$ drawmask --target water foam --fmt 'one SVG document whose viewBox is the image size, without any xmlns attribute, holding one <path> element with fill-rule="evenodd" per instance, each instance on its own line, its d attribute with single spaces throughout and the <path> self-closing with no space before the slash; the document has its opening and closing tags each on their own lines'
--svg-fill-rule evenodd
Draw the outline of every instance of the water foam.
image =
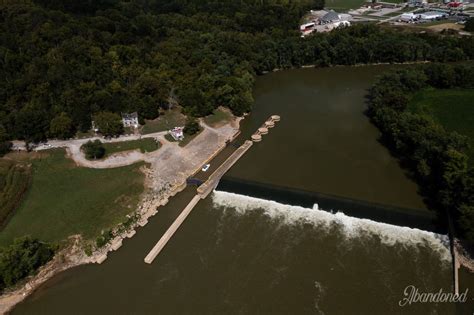
<svg viewBox="0 0 474 315">
<path fill-rule="evenodd" d="M 278 220 L 285 224 L 293 225 L 300 224 L 312 224 L 321 228 L 328 228 L 335 224 L 341 227 L 345 238 L 350 239 L 360 237 L 364 235 L 371 234 L 379 237 L 382 244 L 392 246 L 396 244 L 416 246 L 427 246 L 439 254 L 440 258 L 447 262 L 451 262 L 451 256 L 449 248 L 449 239 L 447 235 L 443 235 L 408 227 L 403 227 L 374 221 L 367 219 L 361 219 L 348 216 L 342 212 L 332 213 L 319 209 L 316 203 L 312 209 L 299 206 L 287 205 L 273 201 L 222 191 L 214 191 L 212 198 L 214 206 L 219 207 L 232 208 L 238 213 L 243 214 L 249 211 L 254 211 L 258 209 L 262 209 L 265 215 Z"/>
</svg>

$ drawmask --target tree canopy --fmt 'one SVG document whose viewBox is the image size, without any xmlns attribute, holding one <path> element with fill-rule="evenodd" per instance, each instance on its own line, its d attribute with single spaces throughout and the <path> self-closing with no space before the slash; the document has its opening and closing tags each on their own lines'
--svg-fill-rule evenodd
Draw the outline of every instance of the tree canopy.
<svg viewBox="0 0 474 315">
<path fill-rule="evenodd" d="M 93 119 L 94 119 L 95 126 L 99 129 L 99 132 L 103 135 L 107 137 L 117 136 L 123 133 L 124 130 L 121 118 L 118 114 L 104 111 L 105 112 L 100 112 L 94 115 Z"/>
<path fill-rule="evenodd" d="M 0 290 L 13 285 L 24 278 L 32 274 L 40 267 L 49 261 L 54 256 L 54 249 L 49 245 L 41 242 L 36 239 L 32 239 L 28 237 L 23 237 L 25 238 L 16 239 L 13 244 L 5 248 L 0 249 Z"/>
<path fill-rule="evenodd" d="M 474 17 L 471 17 L 466 21 L 464 29 L 467 31 L 472 32 L 474 32 Z"/>
<path fill-rule="evenodd" d="M 455 220 L 460 235 L 474 243 L 474 178 L 474 168 L 468 164 L 468 158 L 467 151 L 468 145 L 466 137 L 446 130 L 438 123 L 424 115 L 411 112 L 407 107 L 410 94 L 423 88 L 474 88 L 474 68 L 472 64 L 460 65 L 432 64 L 432 65 L 401 70 L 385 75 L 372 87 L 369 96 L 369 116 L 382 132 L 384 143 L 398 155 L 412 171 L 422 188 L 424 195 L 428 197 L 432 206 L 441 211 L 448 211 Z"/>
<path fill-rule="evenodd" d="M 93 141 L 89 140 L 88 142 L 83 145 L 82 145 L 81 149 L 83 150 L 85 154 L 87 159 L 98 159 L 102 158 L 105 154 L 105 149 L 100 140 L 95 140 Z"/>
<path fill-rule="evenodd" d="M 244 0 L 240 1 L 228 0 L 126 0 L 36 0 L 31 3 L 1 4 L 2 16 L 0 20 L 0 73 L 4 80 L 0 80 L 0 125 L 4 126 L 9 138 L 35 142 L 43 140 L 50 134 L 59 137 L 69 136 L 65 115 L 72 120 L 72 130 L 87 131 L 91 126 L 91 118 L 100 112 L 138 112 L 140 120 L 157 118 L 160 108 L 167 108 L 171 98 L 181 105 L 185 113 L 197 117 L 207 115 L 219 106 L 227 106 L 238 116 L 250 110 L 253 102 L 252 89 L 256 75 L 279 68 L 297 67 L 309 64 L 320 66 L 366 63 L 420 61 L 454 61 L 472 59 L 474 55 L 474 38 L 412 33 L 369 25 L 360 25 L 327 33 L 301 38 L 298 29 L 300 18 L 309 9 L 317 9 L 323 6 L 323 0 Z M 63 130 L 56 129 L 61 121 Z"/>
<path fill-rule="evenodd" d="M 75 131 L 72 119 L 65 113 L 63 112 L 58 115 L 51 120 L 50 125 L 50 136 L 62 139 L 66 139 L 70 138 L 74 136 L 74 131 Z"/>
</svg>

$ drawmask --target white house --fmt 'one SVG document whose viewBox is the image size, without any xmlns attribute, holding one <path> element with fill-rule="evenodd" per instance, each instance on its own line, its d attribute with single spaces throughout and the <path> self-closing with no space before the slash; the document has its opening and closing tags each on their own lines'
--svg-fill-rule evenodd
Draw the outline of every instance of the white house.
<svg viewBox="0 0 474 315">
<path fill-rule="evenodd" d="M 175 141 L 180 141 L 184 139 L 184 135 L 183 133 L 184 127 L 174 127 L 173 129 L 169 130 L 169 134 L 172 136 Z"/>
<path fill-rule="evenodd" d="M 121 113 L 123 125 L 125 127 L 132 127 L 137 128 L 139 125 L 137 112 L 132 112 L 134 113 Z"/>
</svg>

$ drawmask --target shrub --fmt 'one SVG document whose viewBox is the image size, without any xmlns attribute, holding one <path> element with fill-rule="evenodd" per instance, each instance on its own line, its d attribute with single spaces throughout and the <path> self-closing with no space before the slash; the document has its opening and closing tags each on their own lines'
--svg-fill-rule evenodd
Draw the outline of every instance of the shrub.
<svg viewBox="0 0 474 315">
<path fill-rule="evenodd" d="M 188 120 L 184 128 L 184 133 L 188 135 L 193 135 L 200 131 L 200 127 L 199 124 L 196 119 L 192 119 Z"/>
<path fill-rule="evenodd" d="M 124 130 L 121 118 L 118 114 L 110 112 L 98 112 L 94 117 L 94 121 L 96 125 L 99 129 L 99 132 L 106 137 L 118 136 L 124 132 Z"/>
<path fill-rule="evenodd" d="M 465 25 L 464 30 L 471 32 L 473 32 L 474 30 L 474 17 L 470 17 L 466 22 Z"/>
<path fill-rule="evenodd" d="M 33 274 L 37 269 L 51 260 L 54 255 L 54 249 L 48 244 L 40 242 L 38 239 L 32 239 L 28 237 L 17 239 L 8 247 L 0 251 L 0 289 L 11 286 L 28 276 Z"/>
<path fill-rule="evenodd" d="M 105 149 L 101 141 L 97 140 L 93 141 L 90 140 L 82 146 L 82 148 L 85 153 L 87 159 L 98 159 L 102 158 L 105 154 Z"/>
<path fill-rule="evenodd" d="M 108 231 L 103 231 L 101 236 L 99 236 L 96 240 L 96 244 L 97 248 L 100 248 L 106 245 L 113 237 L 114 236 L 111 230 L 106 230 Z"/>
</svg>

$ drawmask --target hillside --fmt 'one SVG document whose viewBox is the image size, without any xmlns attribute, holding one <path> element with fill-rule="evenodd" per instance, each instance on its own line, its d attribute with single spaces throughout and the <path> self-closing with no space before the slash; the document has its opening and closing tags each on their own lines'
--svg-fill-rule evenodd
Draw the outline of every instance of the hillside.
<svg viewBox="0 0 474 315">
<path fill-rule="evenodd" d="M 262 2 L 258 1 L 160 1 L 132 2 L 119 0 L 85 1 L 36 0 L 33 4 L 0 4 L 3 13 L 0 23 L 0 54 L 2 58 L 0 89 L 0 128 L 5 129 L 9 138 L 36 142 L 59 134 L 68 137 L 78 131 L 85 132 L 91 128 L 91 117 L 102 111 L 119 113 L 137 111 L 141 122 L 154 119 L 172 103 L 179 103 L 187 116 L 207 116 L 220 106 L 227 106 L 236 116 L 250 111 L 253 102 L 252 91 L 255 76 L 279 68 L 297 67 L 307 64 L 322 66 L 344 64 L 418 61 L 422 60 L 449 61 L 472 59 L 474 55 L 474 39 L 413 33 L 381 28 L 371 25 L 360 25 L 328 33 L 301 38 L 298 29 L 299 18 L 310 8 L 316 9 L 324 6 L 320 0 Z"/>
</svg>

